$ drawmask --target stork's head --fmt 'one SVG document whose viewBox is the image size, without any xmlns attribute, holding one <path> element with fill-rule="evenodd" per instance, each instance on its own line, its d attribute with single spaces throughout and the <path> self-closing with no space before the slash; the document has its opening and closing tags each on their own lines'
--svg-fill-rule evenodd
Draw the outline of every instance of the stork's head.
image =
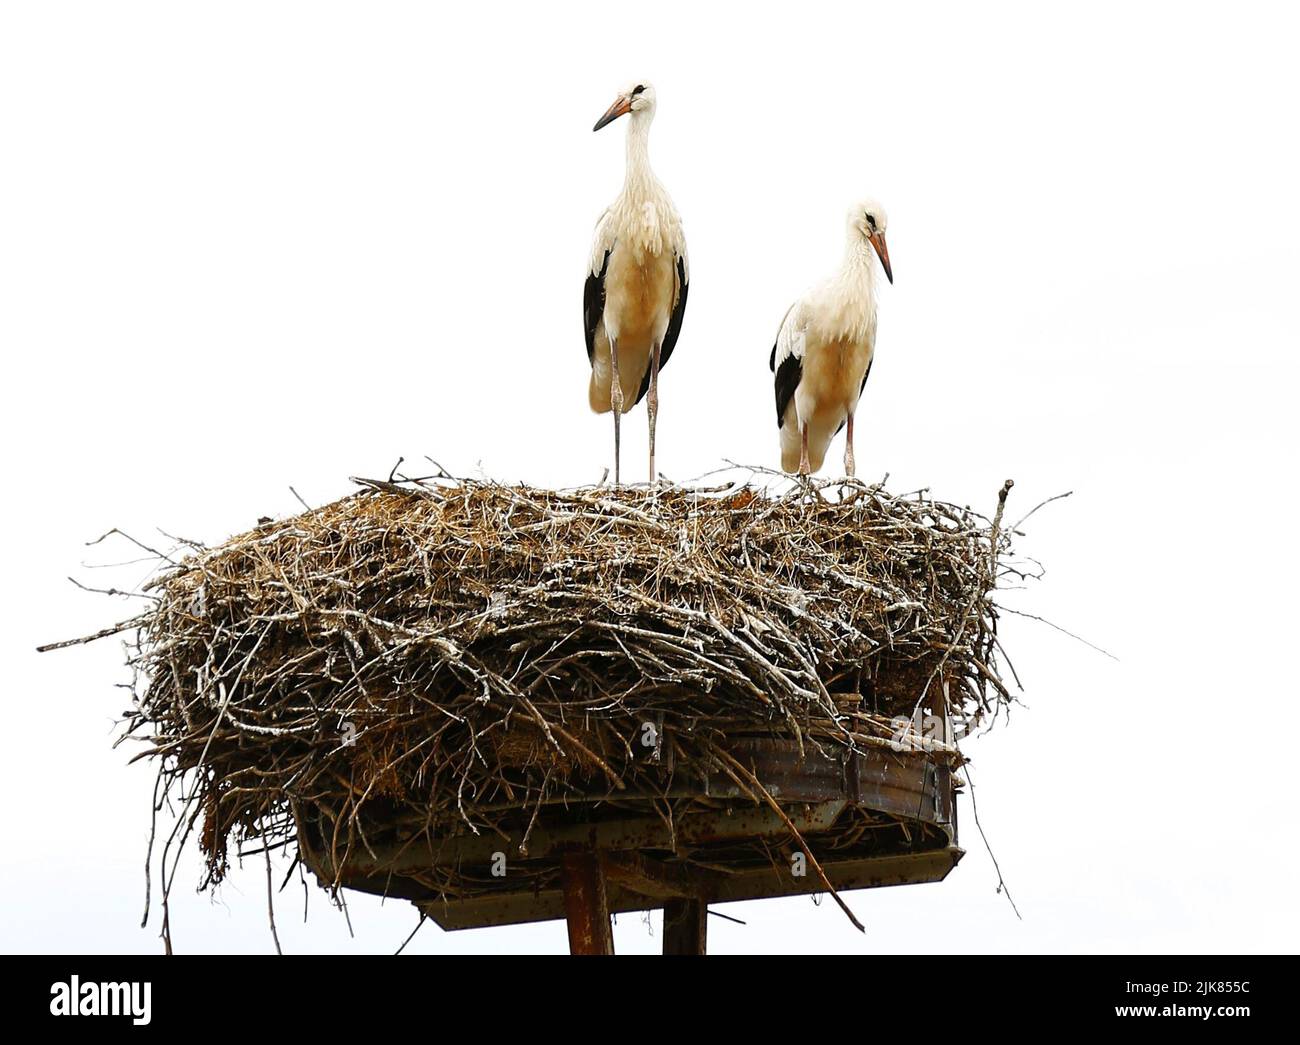
<svg viewBox="0 0 1300 1045">
<path fill-rule="evenodd" d="M 638 80 L 629 85 L 619 93 L 614 101 L 593 127 L 593 131 L 597 131 L 621 116 L 630 113 L 647 121 L 654 116 L 656 102 L 654 86 L 645 80 Z"/>
<path fill-rule="evenodd" d="M 892 283 L 892 271 L 885 237 L 887 224 L 887 216 L 883 207 L 877 202 L 871 199 L 866 199 L 850 208 L 847 217 L 850 237 L 859 237 L 869 243 L 876 251 L 888 280 Z"/>
</svg>

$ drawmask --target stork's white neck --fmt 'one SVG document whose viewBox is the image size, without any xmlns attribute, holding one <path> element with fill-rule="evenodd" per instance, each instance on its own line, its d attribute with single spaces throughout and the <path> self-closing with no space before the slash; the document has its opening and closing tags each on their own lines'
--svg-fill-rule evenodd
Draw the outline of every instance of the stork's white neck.
<svg viewBox="0 0 1300 1045">
<path fill-rule="evenodd" d="M 843 264 L 841 270 L 841 277 L 847 284 L 859 286 L 866 293 L 874 297 L 875 289 L 875 255 L 871 244 L 854 230 L 847 239 Z"/>
<path fill-rule="evenodd" d="M 851 232 L 847 241 L 844 259 L 840 271 L 822 286 L 817 313 L 817 323 L 826 337 L 858 339 L 869 335 L 874 326 L 876 310 L 876 292 L 873 254 L 871 246 L 857 232 Z"/>
<path fill-rule="evenodd" d="M 643 200 L 651 196 L 656 185 L 656 180 L 649 162 L 648 138 L 652 116 L 646 112 L 633 112 L 629 117 L 626 139 L 626 162 L 624 195 Z"/>
<path fill-rule="evenodd" d="M 669 249 L 683 250 L 680 221 L 670 198 L 651 170 L 648 153 L 648 136 L 652 113 L 642 110 L 631 115 L 626 136 L 626 169 L 623 189 L 611 208 L 611 217 L 618 241 L 638 254 L 657 255 Z"/>
</svg>

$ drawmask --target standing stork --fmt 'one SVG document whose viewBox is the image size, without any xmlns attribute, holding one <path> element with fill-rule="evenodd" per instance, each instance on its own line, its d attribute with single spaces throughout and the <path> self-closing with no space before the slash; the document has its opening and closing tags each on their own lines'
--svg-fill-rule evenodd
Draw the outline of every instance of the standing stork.
<svg viewBox="0 0 1300 1045">
<path fill-rule="evenodd" d="M 847 246 L 840 272 L 814 288 L 788 308 L 772 349 L 769 365 L 775 376 L 775 394 L 783 470 L 807 475 L 820 469 L 831 439 L 847 424 L 844 464 L 847 476 L 854 476 L 855 466 L 853 446 L 854 414 L 873 362 L 877 326 L 875 260 L 873 250 L 891 284 L 892 273 L 885 237 L 887 219 L 884 209 L 874 201 L 866 200 L 850 209 L 847 218 Z"/>
<path fill-rule="evenodd" d="M 584 293 L 585 344 L 591 368 L 589 402 L 596 413 L 614 412 L 615 482 L 620 482 L 620 415 L 648 396 L 650 481 L 655 481 L 655 437 L 658 402 L 658 374 L 672 353 L 679 336 L 687 298 L 689 265 L 681 222 L 673 202 L 650 168 L 648 152 L 649 129 L 657 108 L 654 87 L 642 80 L 621 93 L 593 127 L 595 132 L 626 113 L 630 116 L 626 138 L 626 173 L 622 191 L 597 222 Z"/>
</svg>

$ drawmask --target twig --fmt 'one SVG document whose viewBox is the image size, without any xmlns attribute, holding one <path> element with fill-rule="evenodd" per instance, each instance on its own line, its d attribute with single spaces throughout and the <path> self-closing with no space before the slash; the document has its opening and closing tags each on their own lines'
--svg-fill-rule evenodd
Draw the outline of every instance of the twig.
<svg viewBox="0 0 1300 1045">
<path fill-rule="evenodd" d="M 47 652 L 92 642 L 102 638 L 109 637 L 131 629 L 140 627 L 149 622 L 152 617 L 152 613 L 146 613 L 111 626 L 86 636 L 46 644 L 36 647 L 37 652 Z"/>
<path fill-rule="evenodd" d="M 865 928 L 840 896 L 794 823 L 754 774 L 728 753 L 720 749 L 715 753 L 735 770 L 742 774 L 754 789 L 773 810 L 784 823 L 801 848 L 826 889 L 854 926 L 865 934 Z"/>
<path fill-rule="evenodd" d="M 421 912 L 416 926 L 395 952 L 395 955 L 400 955 L 414 938 L 427 919 L 427 913 Z"/>
<path fill-rule="evenodd" d="M 1006 884 L 996 858 L 980 821 L 975 795 L 975 790 L 969 770 L 969 763 L 962 765 L 962 771 L 970 788 L 972 812 L 979 832 L 998 876 L 998 882 L 997 893 L 1005 895 L 1018 919 L 1023 920 Z"/>
<path fill-rule="evenodd" d="M 266 872 L 268 919 L 277 955 L 282 955 L 283 953 L 277 931 L 274 913 L 274 896 L 272 867 L 269 847 L 264 852 Z"/>
<path fill-rule="evenodd" d="M 1001 612 L 1006 612 L 1043 623 L 1117 662 L 1121 659 L 1103 648 L 1051 621 L 1040 616 L 1012 608 L 998 602 L 997 609 Z"/>
</svg>

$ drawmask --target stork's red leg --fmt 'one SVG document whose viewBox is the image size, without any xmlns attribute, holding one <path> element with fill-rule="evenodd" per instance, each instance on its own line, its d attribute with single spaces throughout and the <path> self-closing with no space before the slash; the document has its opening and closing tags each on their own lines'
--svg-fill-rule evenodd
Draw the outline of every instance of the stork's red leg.
<svg viewBox="0 0 1300 1045">
<path fill-rule="evenodd" d="M 846 446 L 844 460 L 846 476 L 851 477 L 855 476 L 855 461 L 853 445 L 854 421 L 854 413 L 850 411 L 847 417 Z"/>
<path fill-rule="evenodd" d="M 808 452 L 808 426 L 806 422 L 802 422 L 800 426 L 801 436 L 801 453 L 799 467 L 799 474 L 802 476 L 808 476 L 811 471 Z"/>
<path fill-rule="evenodd" d="M 620 468 L 620 454 L 621 418 L 624 402 L 619 371 L 617 343 L 611 337 L 609 341 L 611 360 L 611 405 L 614 421 L 615 467 L 614 471 L 615 485 L 619 485 L 621 481 Z"/>
<path fill-rule="evenodd" d="M 659 344 L 655 343 L 652 350 L 650 366 L 650 379 L 647 397 L 647 402 L 649 421 L 649 478 L 652 485 L 656 480 L 655 447 L 658 397 L 657 392 L 657 383 L 659 374 L 661 349 Z"/>
</svg>

